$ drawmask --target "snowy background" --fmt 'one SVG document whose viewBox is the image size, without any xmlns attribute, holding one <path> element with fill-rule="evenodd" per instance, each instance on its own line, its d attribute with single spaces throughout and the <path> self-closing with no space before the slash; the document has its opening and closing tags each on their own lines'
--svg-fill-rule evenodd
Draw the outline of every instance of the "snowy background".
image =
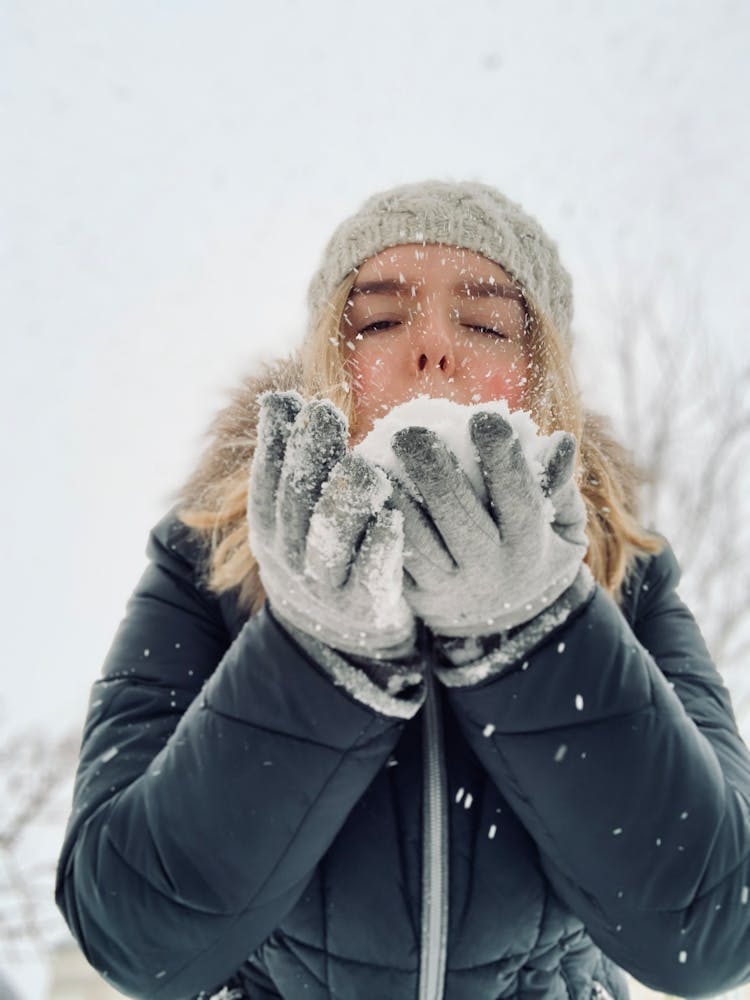
<svg viewBox="0 0 750 1000">
<path fill-rule="evenodd" d="M 80 726 L 88 694 L 144 562 L 146 535 L 195 461 L 209 420 L 243 372 L 297 344 L 303 327 L 305 288 L 331 229 L 369 194 L 387 185 L 426 178 L 475 179 L 496 185 L 538 217 L 557 242 L 576 285 L 577 358 L 591 404 L 607 410 L 613 395 L 606 376 L 614 304 L 623 288 L 650 289 L 664 317 L 675 317 L 732 372 L 750 363 L 750 295 L 746 247 L 750 227 L 748 95 L 750 91 L 750 6 L 740 0 L 635 0 L 626 6 L 614 0 L 462 0 L 349 2 L 278 0 L 274 3 L 71 0 L 64 3 L 0 0 L 0 269 L 2 416 L 3 677 L 0 722 L 4 732 L 60 734 Z M 45 996 L 45 973 L 41 967 L 25 976 L 24 999 Z M 48 836 L 55 845 L 62 831 L 53 822 Z M 6 972 L 23 975 L 21 956 Z"/>
</svg>

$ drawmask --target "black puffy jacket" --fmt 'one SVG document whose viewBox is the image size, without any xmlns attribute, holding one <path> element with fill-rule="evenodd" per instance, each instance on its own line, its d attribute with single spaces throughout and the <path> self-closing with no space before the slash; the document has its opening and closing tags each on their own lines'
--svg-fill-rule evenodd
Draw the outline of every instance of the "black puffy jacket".
<svg viewBox="0 0 750 1000">
<path fill-rule="evenodd" d="M 727 692 L 713 666 L 695 621 L 675 591 L 680 572 L 671 549 L 638 562 L 620 607 L 597 585 L 590 600 L 514 668 L 473 688 L 447 688 L 430 679 L 427 703 L 409 719 L 390 717 L 358 703 L 303 652 L 266 607 L 247 621 L 228 592 L 218 599 L 196 581 L 196 546 L 171 510 L 150 534 L 149 564 L 135 590 L 91 697 L 69 825 L 58 869 L 57 901 L 89 961 L 120 990 L 142 998 L 190 998 L 220 990 L 225 997 L 361 1000 L 521 1000 L 579 1000 L 628 994 L 619 966 L 653 987 L 688 997 L 726 989 L 750 979 L 750 755 L 738 734 Z M 427 663 L 436 655 L 424 631 L 420 640 Z"/>
</svg>

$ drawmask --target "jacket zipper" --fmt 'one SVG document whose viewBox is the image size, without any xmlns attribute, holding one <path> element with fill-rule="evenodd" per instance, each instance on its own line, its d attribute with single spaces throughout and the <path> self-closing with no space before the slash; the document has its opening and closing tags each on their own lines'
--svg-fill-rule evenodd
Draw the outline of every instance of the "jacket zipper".
<svg viewBox="0 0 750 1000">
<path fill-rule="evenodd" d="M 427 630 L 420 622 L 420 643 L 425 671 L 426 697 L 424 705 L 423 738 L 423 807 L 421 939 L 420 972 L 418 994 L 419 1000 L 444 1000 L 445 972 L 447 954 L 449 853 L 448 844 L 447 782 L 445 761 L 444 732 L 437 683 L 432 669 L 433 657 L 432 640 Z M 593 1000 L 613 1000 L 611 994 L 597 981 L 592 981 Z"/>
<path fill-rule="evenodd" d="M 432 642 L 427 630 L 423 628 L 420 642 L 425 668 L 426 698 L 423 708 L 423 810 L 422 865 L 421 953 L 420 958 L 419 1000 L 443 1000 L 447 946 L 448 904 L 448 828 L 446 776 L 443 727 L 436 680 L 432 671 Z"/>
</svg>

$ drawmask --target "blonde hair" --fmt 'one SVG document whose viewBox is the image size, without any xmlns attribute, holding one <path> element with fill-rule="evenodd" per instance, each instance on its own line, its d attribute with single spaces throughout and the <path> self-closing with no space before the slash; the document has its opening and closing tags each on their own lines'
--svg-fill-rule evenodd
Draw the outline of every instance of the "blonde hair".
<svg viewBox="0 0 750 1000">
<path fill-rule="evenodd" d="M 327 398 L 345 414 L 351 428 L 356 424 L 356 409 L 346 364 L 345 338 L 340 335 L 341 318 L 357 273 L 352 273 L 338 285 L 317 325 L 308 334 L 300 350 L 285 367 L 266 366 L 265 373 L 235 393 L 233 403 L 219 414 L 210 430 L 218 441 L 179 494 L 178 517 L 207 542 L 203 574 L 207 587 L 216 594 L 238 587 L 238 603 L 250 615 L 261 609 L 265 597 L 256 561 L 248 542 L 246 516 L 249 465 L 256 446 L 257 395 L 263 388 L 296 389 L 306 399 Z M 527 320 L 525 331 L 528 378 L 524 394 L 524 408 L 530 412 L 543 435 L 559 429 L 574 434 L 578 443 L 575 474 L 586 505 L 589 545 L 586 560 L 594 577 L 614 599 L 619 599 L 634 555 L 660 552 L 665 540 L 643 529 L 638 521 L 638 489 L 644 478 L 630 453 L 616 441 L 606 418 L 583 408 L 570 354 L 552 321 L 526 298 Z M 254 390 L 251 400 L 246 398 L 248 389 Z M 248 406 L 256 411 L 248 416 Z"/>
</svg>

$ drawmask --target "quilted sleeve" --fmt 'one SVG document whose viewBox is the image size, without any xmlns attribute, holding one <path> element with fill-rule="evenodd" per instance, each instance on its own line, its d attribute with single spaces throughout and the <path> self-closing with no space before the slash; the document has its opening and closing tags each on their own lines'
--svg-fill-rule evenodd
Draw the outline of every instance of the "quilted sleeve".
<svg viewBox="0 0 750 1000">
<path fill-rule="evenodd" d="M 299 899 L 318 862 L 398 740 L 403 723 L 360 705 L 329 679 L 265 610 L 249 619 L 231 644 L 216 598 L 197 584 L 191 549 L 171 512 L 151 531 L 147 551 L 149 563 L 130 600 L 93 691 L 83 737 L 72 810 L 58 867 L 56 901 L 90 963 L 122 992 L 154 998 L 188 998 L 224 982 L 271 933 Z"/>
<path fill-rule="evenodd" d="M 645 984 L 671 994 L 693 997 L 730 989 L 750 979 L 750 753 L 739 735 L 727 690 L 714 666 L 694 617 L 675 591 L 681 571 L 669 545 L 640 572 L 632 629 L 618 605 L 597 585 L 587 603 L 511 669 L 479 686 L 447 689 L 465 734 L 491 776 L 538 845 L 541 862 L 556 891 L 587 925 L 590 935 L 607 955 Z"/>
</svg>

